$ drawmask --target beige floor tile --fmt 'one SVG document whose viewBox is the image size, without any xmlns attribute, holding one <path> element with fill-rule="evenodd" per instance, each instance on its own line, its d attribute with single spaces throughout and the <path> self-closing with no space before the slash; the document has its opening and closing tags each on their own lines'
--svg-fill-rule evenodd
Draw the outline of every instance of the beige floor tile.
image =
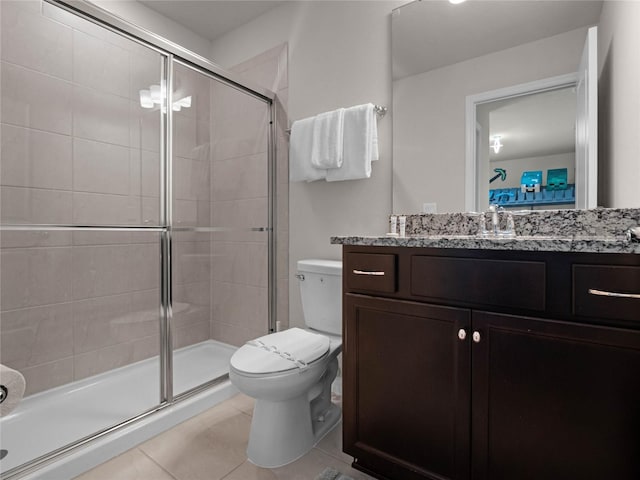
<svg viewBox="0 0 640 480">
<path fill-rule="evenodd" d="M 246 395 L 240 393 L 225 402 L 225 404 L 229 405 L 247 414 L 252 416 L 255 403 L 254 399 Z"/>
<path fill-rule="evenodd" d="M 220 405 L 203 413 L 140 445 L 140 449 L 179 480 L 218 480 L 236 468 L 246 460 L 246 452 L 251 418 L 231 406 Z"/>
<path fill-rule="evenodd" d="M 174 477 L 165 471 L 142 452 L 137 449 L 132 449 L 112 459 L 77 477 L 75 480 L 174 480 Z"/>
<path fill-rule="evenodd" d="M 353 458 L 342 451 L 342 420 L 340 423 L 322 439 L 316 446 L 316 448 L 329 455 L 349 464 L 353 461 Z"/>
<path fill-rule="evenodd" d="M 224 480 L 312 480 L 326 468 L 331 467 L 356 480 L 372 480 L 372 477 L 351 468 L 349 464 L 345 463 L 314 448 L 302 458 L 286 466 L 274 469 L 265 469 L 258 467 L 247 461 L 228 475 L 222 478 Z"/>
</svg>

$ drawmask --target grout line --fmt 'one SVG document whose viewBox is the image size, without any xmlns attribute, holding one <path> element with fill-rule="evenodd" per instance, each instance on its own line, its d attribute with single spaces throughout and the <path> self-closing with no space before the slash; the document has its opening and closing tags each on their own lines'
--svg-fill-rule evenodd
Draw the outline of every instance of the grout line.
<svg viewBox="0 0 640 480">
<path fill-rule="evenodd" d="M 140 449 L 141 443 L 140 445 L 133 447 L 140 452 L 146 457 L 150 460 L 162 470 L 166 473 L 172 478 L 176 480 L 180 480 L 175 476 L 162 465 L 155 460 L 154 458 L 149 455 L 141 448 Z M 174 428 L 176 427 L 172 427 L 172 430 Z M 147 442 L 143 442 L 143 444 L 146 443 Z"/>
</svg>

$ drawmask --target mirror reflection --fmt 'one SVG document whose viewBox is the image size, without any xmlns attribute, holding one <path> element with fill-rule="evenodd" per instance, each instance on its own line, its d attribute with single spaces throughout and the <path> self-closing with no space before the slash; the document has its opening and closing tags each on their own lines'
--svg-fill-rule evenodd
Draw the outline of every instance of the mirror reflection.
<svg viewBox="0 0 640 480">
<path fill-rule="evenodd" d="M 575 147 L 576 87 L 566 87 L 487 102 L 476 106 L 476 121 L 477 137 L 476 160 L 483 183 L 479 182 L 478 199 L 486 198 L 485 204 L 479 204 L 480 209 L 485 209 L 488 203 L 496 204 L 509 208 L 547 208 L 552 205 L 556 208 L 572 208 L 575 203 Z M 536 193 L 542 193 L 536 203 L 530 203 Z"/>
<path fill-rule="evenodd" d="M 470 1 L 457 5 L 437 0 L 411 3 L 394 10 L 392 17 L 394 155 L 393 160 L 393 210 L 400 212 L 419 212 L 435 203 L 437 213 L 484 209 L 489 203 L 491 190 L 502 190 L 507 193 L 492 199 L 496 203 L 507 203 L 516 189 L 522 189 L 523 173 L 540 172 L 541 186 L 548 187 L 549 170 L 554 190 L 553 201 L 539 201 L 535 206 L 512 203 L 517 208 L 574 208 L 572 193 L 575 184 L 576 92 L 574 85 L 541 89 L 537 93 L 511 95 L 477 102 L 473 128 L 469 132 L 468 98 L 480 97 L 487 92 L 572 75 L 575 83 L 589 27 L 598 23 L 603 2 L 589 1 L 548 2 Z M 530 174 L 534 186 L 525 188 L 535 190 L 537 174 Z M 499 153 L 492 153 L 490 146 L 500 144 Z M 471 169 L 467 164 L 471 153 L 475 163 Z"/>
</svg>

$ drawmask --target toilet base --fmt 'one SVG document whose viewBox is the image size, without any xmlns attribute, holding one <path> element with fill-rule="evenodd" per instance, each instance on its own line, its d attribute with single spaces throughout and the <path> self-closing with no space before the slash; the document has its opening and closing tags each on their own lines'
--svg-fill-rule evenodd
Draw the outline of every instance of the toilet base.
<svg viewBox="0 0 640 480">
<path fill-rule="evenodd" d="M 292 462 L 301 457 L 314 447 L 341 419 L 341 410 L 336 404 L 331 404 L 323 414 L 312 420 L 310 410 L 311 406 L 307 394 L 286 401 L 272 402 L 257 399 L 255 404 L 247 453 L 249 461 L 260 467 L 269 468 L 276 468 Z"/>
</svg>

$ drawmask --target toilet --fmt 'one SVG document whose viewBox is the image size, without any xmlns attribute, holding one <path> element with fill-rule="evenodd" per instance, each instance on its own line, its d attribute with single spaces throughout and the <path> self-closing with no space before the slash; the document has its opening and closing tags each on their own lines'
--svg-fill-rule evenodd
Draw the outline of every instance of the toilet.
<svg viewBox="0 0 640 480">
<path fill-rule="evenodd" d="M 341 417 L 341 409 L 331 402 L 331 385 L 338 372 L 338 356 L 342 348 L 342 265 L 341 261 L 319 260 L 302 260 L 297 262 L 297 273 L 306 328 L 293 328 L 263 336 L 248 342 L 237 350 L 230 360 L 230 380 L 240 391 L 256 400 L 252 420 L 247 455 L 251 462 L 264 468 L 275 468 L 292 462 L 304 455 L 336 425 Z"/>
</svg>

